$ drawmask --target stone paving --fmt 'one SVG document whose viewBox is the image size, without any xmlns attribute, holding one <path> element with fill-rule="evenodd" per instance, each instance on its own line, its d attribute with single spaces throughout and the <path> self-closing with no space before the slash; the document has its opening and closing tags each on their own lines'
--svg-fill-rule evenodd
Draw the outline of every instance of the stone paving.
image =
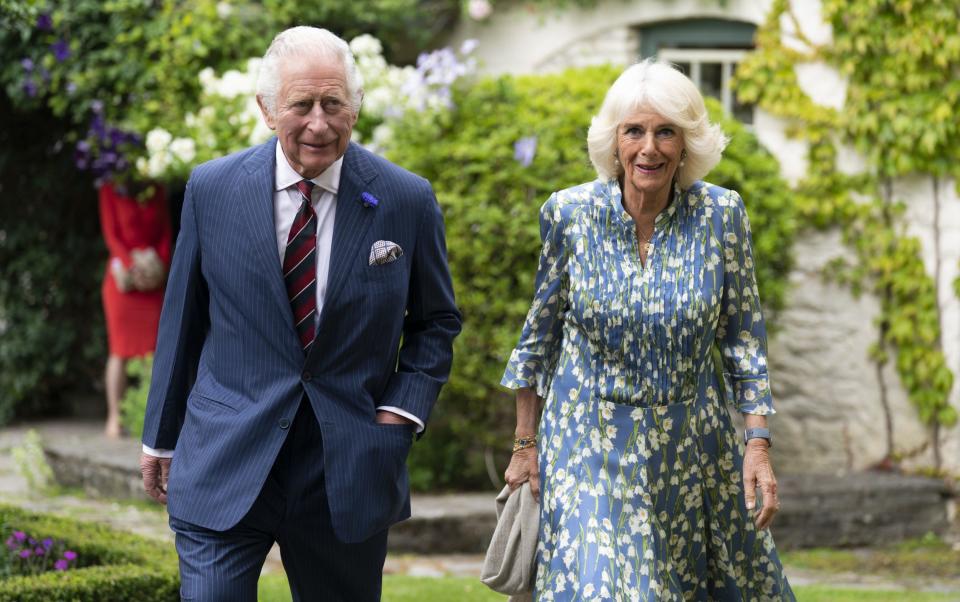
<svg viewBox="0 0 960 602">
<path fill-rule="evenodd" d="M 11 454 L 13 448 L 22 445 L 28 428 L 36 428 L 45 442 L 55 441 L 58 448 L 83 445 L 92 440 L 99 440 L 96 450 L 85 449 L 84 453 L 97 455 L 110 461 L 129 462 L 130 455 L 138 456 L 140 443 L 129 439 L 110 441 L 96 435 L 101 427 L 98 421 L 57 420 L 30 425 L 21 425 L 0 429 L 0 502 L 12 503 L 32 509 L 103 523 L 148 537 L 172 543 L 173 536 L 167 525 L 167 516 L 163 508 L 150 502 L 106 500 L 89 496 L 80 491 L 69 490 L 50 495 L 42 495 L 30 491 Z M 452 576 L 478 577 L 482 564 L 482 555 L 453 553 L 433 555 L 390 552 L 385 565 L 385 573 L 427 577 Z M 823 574 L 787 566 L 787 573 L 793 585 L 816 585 L 898 591 L 906 589 L 930 591 L 960 592 L 960 580 L 945 582 L 895 582 L 878 576 L 850 574 Z M 414 518 L 422 520 L 438 520 L 492 506 L 494 494 L 431 496 L 414 496 L 412 502 Z M 265 563 L 264 572 L 283 572 L 279 552 L 275 547 Z M 396 529 L 397 539 L 411 537 L 411 533 Z"/>
</svg>

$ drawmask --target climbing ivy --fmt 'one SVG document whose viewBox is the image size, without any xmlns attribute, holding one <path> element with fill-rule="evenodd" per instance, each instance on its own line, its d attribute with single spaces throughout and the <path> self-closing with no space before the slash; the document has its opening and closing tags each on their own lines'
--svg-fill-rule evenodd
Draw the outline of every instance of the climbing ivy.
<svg viewBox="0 0 960 602">
<path fill-rule="evenodd" d="M 823 19 L 832 27 L 833 42 L 819 46 L 805 36 L 788 0 L 775 0 L 765 24 L 757 31 L 757 51 L 740 64 L 735 84 L 741 101 L 752 102 L 789 122 L 788 133 L 808 141 L 808 176 L 797 187 L 798 212 L 812 226 L 840 225 L 845 240 L 855 252 L 851 261 L 835 261 L 833 275 L 851 285 L 856 294 L 865 288 L 880 298 L 879 338 L 870 355 L 882 367 L 894 352 L 898 375 L 922 421 L 930 427 L 936 469 L 940 467 L 939 428 L 956 424 L 958 415 L 948 401 L 954 376 L 947 365 L 942 346 L 937 282 L 925 269 L 920 241 L 906 234 L 903 204 L 894 200 L 892 178 L 919 174 L 932 179 L 935 195 L 941 178 L 960 178 L 960 128 L 952 109 L 960 104 L 960 36 L 960 5 L 951 0 L 822 0 Z M 810 62 L 823 62 L 836 68 L 848 81 L 844 106 L 838 110 L 815 104 L 800 88 L 794 66 Z M 844 174 L 837 165 L 838 145 L 851 144 L 867 161 L 867 170 L 857 175 Z M 960 296 L 960 279 L 953 285 Z M 891 438 L 887 453 L 893 454 Z"/>
</svg>

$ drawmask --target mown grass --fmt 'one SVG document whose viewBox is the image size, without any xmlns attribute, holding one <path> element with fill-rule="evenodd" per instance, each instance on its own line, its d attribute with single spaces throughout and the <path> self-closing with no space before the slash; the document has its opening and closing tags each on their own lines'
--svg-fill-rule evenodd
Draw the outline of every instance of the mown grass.
<svg viewBox="0 0 960 602">
<path fill-rule="evenodd" d="M 475 578 L 465 577 L 414 577 L 399 575 L 386 575 L 384 580 L 382 601 L 390 602 L 505 602 L 506 597 L 492 592 Z M 291 598 L 285 574 L 269 574 L 261 577 L 259 585 L 259 594 L 258 598 L 260 602 L 290 602 Z"/>
<path fill-rule="evenodd" d="M 506 598 L 489 590 L 476 579 L 467 577 L 449 577 L 437 578 L 390 575 L 384 578 L 383 602 L 505 602 Z M 960 602 L 960 592 L 950 594 L 897 591 L 886 591 L 818 586 L 794 587 L 798 602 Z M 281 574 L 264 575 L 260 580 L 259 602 L 289 602 L 291 598 L 285 576 Z"/>
<path fill-rule="evenodd" d="M 860 550 L 820 549 L 801 550 L 781 553 L 781 559 L 785 565 L 813 571 L 833 573 L 847 572 L 876 575 L 891 579 L 924 577 L 942 579 L 960 579 L 960 552 L 933 535 L 887 547 Z"/>
</svg>

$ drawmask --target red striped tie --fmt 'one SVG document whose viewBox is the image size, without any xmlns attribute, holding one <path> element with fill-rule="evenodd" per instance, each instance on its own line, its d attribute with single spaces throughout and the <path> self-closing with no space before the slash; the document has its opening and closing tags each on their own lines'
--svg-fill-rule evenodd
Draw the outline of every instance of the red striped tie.
<svg viewBox="0 0 960 602">
<path fill-rule="evenodd" d="M 284 255 L 283 266 L 284 279 L 293 312 L 295 327 L 303 350 L 307 353 L 314 340 L 315 334 L 316 293 L 316 243 L 317 221 L 311 202 L 311 193 L 314 183 L 307 180 L 296 183 L 302 199 L 301 205 L 291 227 Z"/>
</svg>

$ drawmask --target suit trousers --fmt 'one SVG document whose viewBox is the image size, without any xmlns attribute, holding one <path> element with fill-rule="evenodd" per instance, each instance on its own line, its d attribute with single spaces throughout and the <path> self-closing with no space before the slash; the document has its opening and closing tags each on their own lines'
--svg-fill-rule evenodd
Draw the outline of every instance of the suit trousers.
<svg viewBox="0 0 960 602">
<path fill-rule="evenodd" d="M 215 531 L 171 517 L 169 523 L 174 532 L 180 567 L 182 600 L 205 602 L 255 602 L 257 598 L 257 582 L 266 557 L 274 542 L 278 543 L 294 601 L 327 602 L 352 602 L 379 601 L 381 593 L 383 564 L 386 556 L 387 534 L 386 529 L 360 544 L 346 544 L 339 541 L 333 531 L 324 483 L 323 444 L 320 428 L 309 401 L 303 397 L 287 438 L 256 501 L 239 523 L 226 531 Z"/>
</svg>

